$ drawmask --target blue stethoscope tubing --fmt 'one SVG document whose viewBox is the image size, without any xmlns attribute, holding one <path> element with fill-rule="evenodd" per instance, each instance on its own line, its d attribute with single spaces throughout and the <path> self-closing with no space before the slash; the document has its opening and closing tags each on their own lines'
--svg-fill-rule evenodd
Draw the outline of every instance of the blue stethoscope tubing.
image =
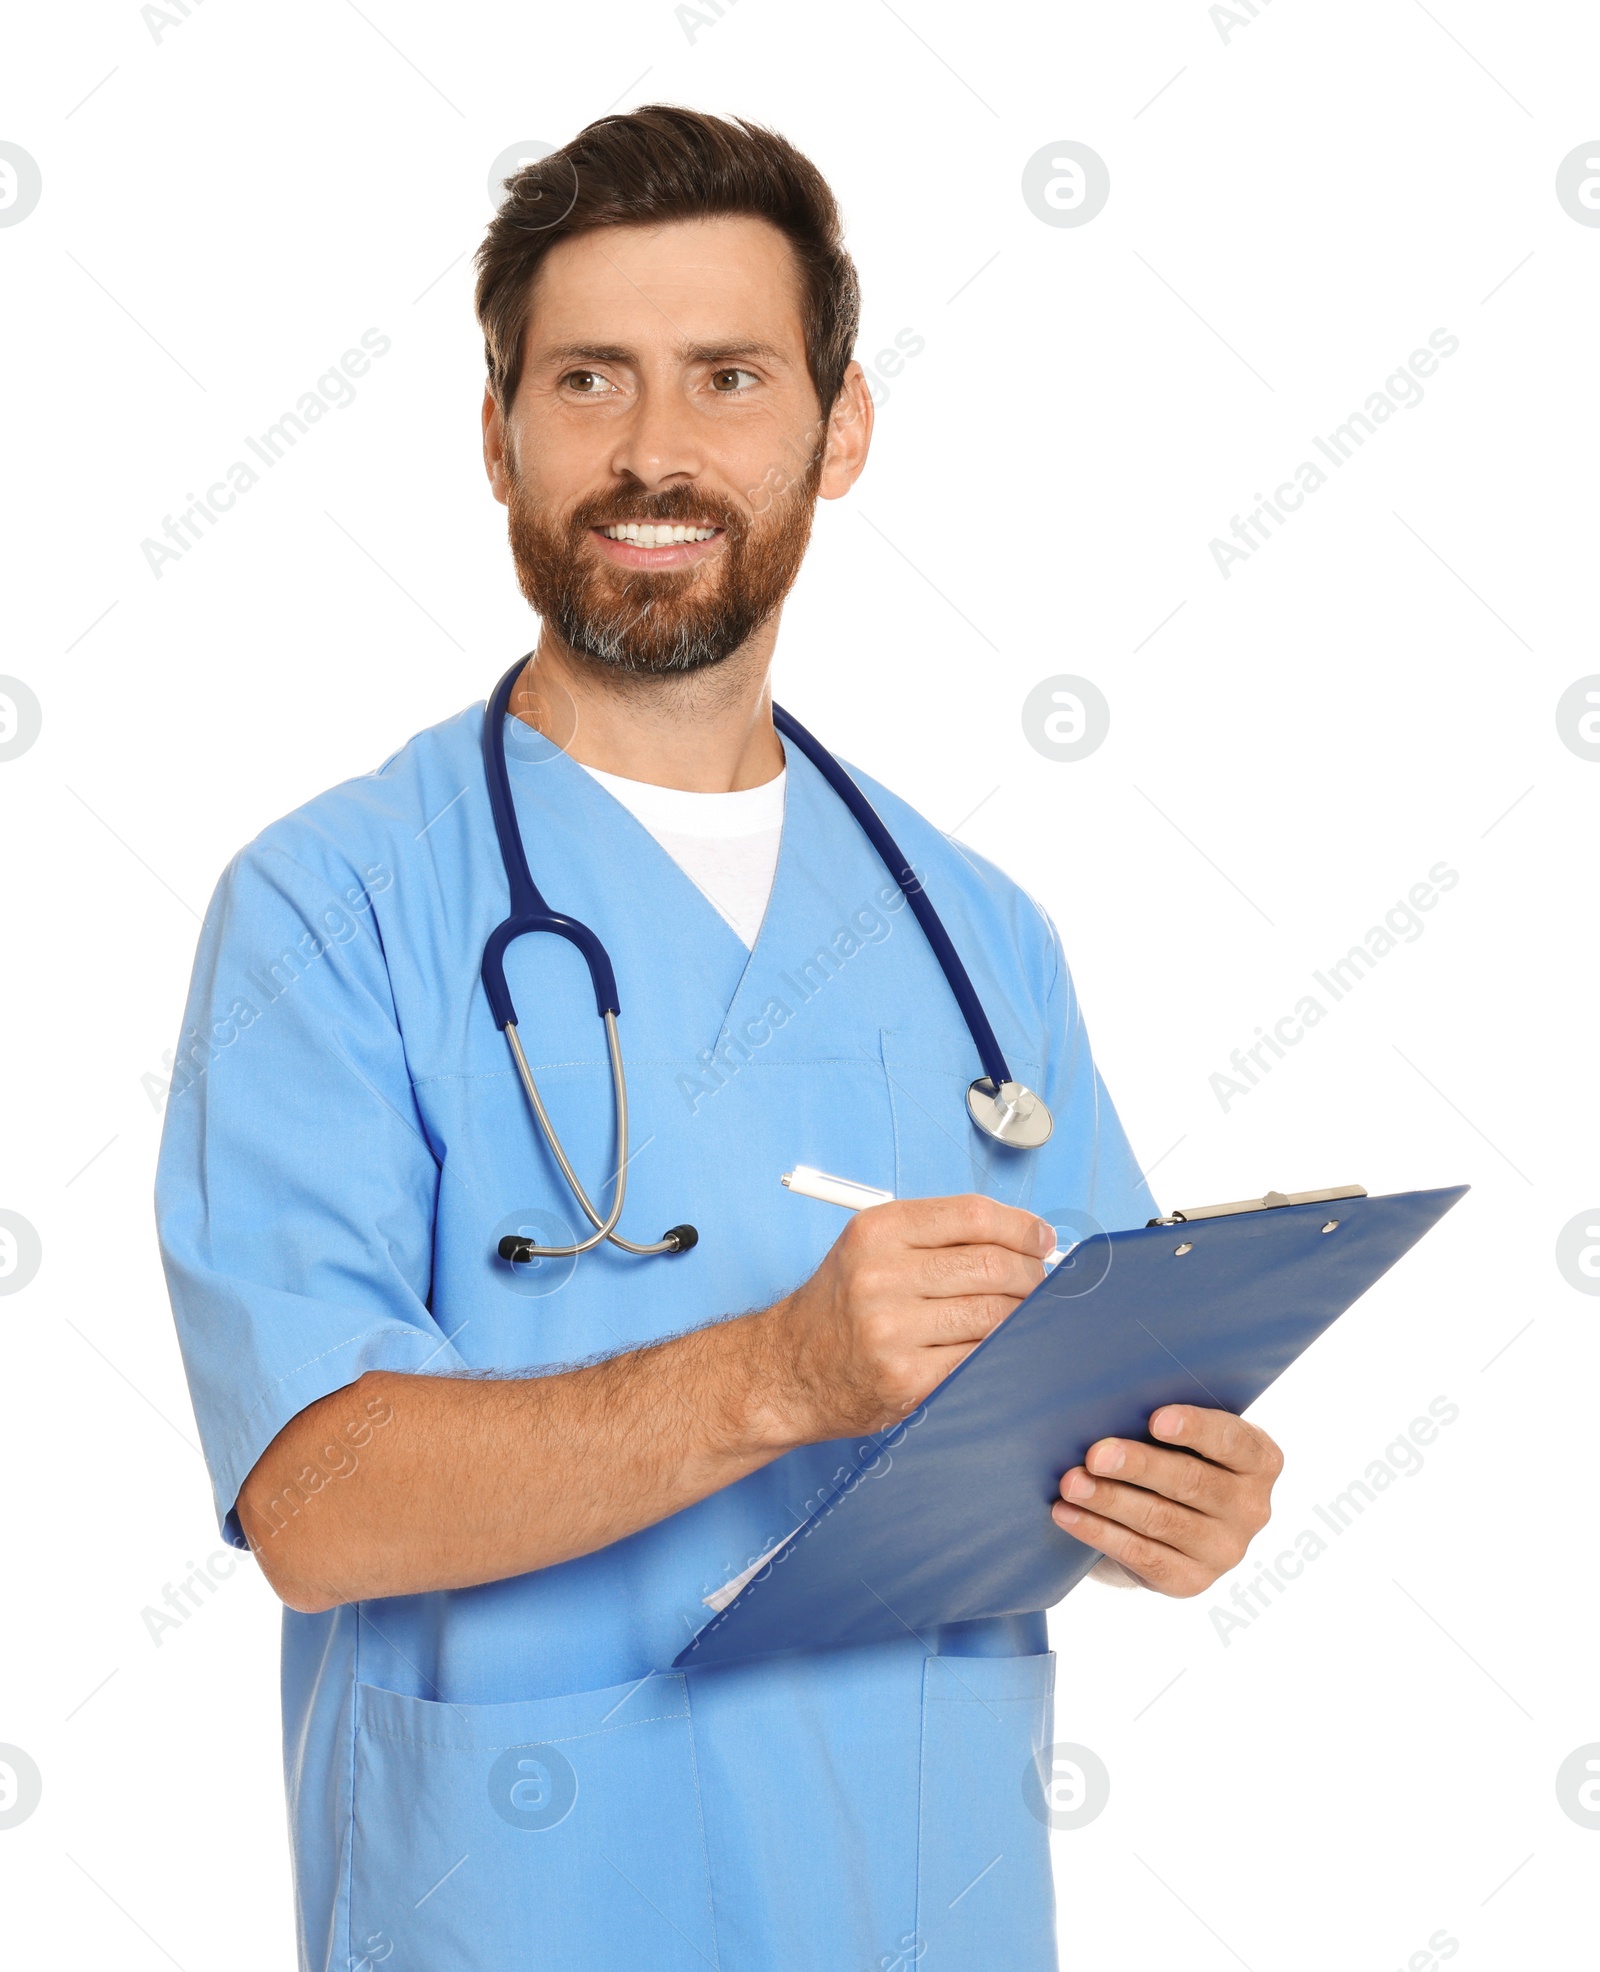
<svg viewBox="0 0 1600 1972">
<path fill-rule="evenodd" d="M 524 655 L 501 678 L 487 705 L 482 741 L 486 786 L 509 889 L 510 913 L 488 936 L 480 972 L 495 1025 L 505 1034 L 530 1105 L 564 1177 L 592 1230 L 573 1244 L 546 1247 L 516 1234 L 499 1241 L 499 1257 L 512 1261 L 573 1256 L 607 1241 L 636 1256 L 687 1252 L 699 1239 L 694 1226 L 677 1225 L 652 1244 L 633 1243 L 617 1231 L 625 1198 L 628 1158 L 628 1102 L 617 1024 L 620 1008 L 614 970 L 602 940 L 581 921 L 551 910 L 532 877 L 513 802 L 504 733 L 512 693 L 529 659 Z M 505 953 L 514 941 L 537 932 L 567 939 L 584 959 L 605 1031 L 614 1091 L 617 1169 L 611 1206 L 603 1215 L 591 1200 L 559 1141 L 521 1045 L 515 1006 L 505 977 Z M 985 1074 L 969 1089 L 968 1106 L 975 1124 L 1003 1144 L 1033 1149 L 1048 1138 L 1053 1123 L 1042 1099 L 1014 1079 L 972 981 L 938 914 L 907 858 L 861 789 L 821 743 L 785 710 L 773 705 L 774 727 L 807 757 L 851 813 L 914 912 L 969 1030 Z"/>
</svg>

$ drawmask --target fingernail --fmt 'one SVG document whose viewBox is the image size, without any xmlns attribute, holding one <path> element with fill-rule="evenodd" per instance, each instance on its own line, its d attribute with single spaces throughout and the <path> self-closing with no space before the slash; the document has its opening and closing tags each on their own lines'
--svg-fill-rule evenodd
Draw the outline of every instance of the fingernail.
<svg viewBox="0 0 1600 1972">
<path fill-rule="evenodd" d="M 1054 1226 L 1041 1221 L 1038 1225 L 1036 1235 L 1038 1250 L 1041 1257 L 1047 1256 L 1058 1245 Z"/>
<path fill-rule="evenodd" d="M 1083 1517 L 1081 1513 L 1073 1507 L 1062 1504 L 1053 1508 L 1053 1516 L 1059 1524 L 1071 1526 L 1079 1523 Z"/>
<path fill-rule="evenodd" d="M 1121 1446 L 1113 1443 L 1094 1447 L 1090 1455 L 1094 1471 L 1101 1474 L 1110 1474 L 1119 1471 L 1125 1463 L 1125 1452 Z"/>
<path fill-rule="evenodd" d="M 1074 1472 L 1068 1479 L 1063 1490 L 1066 1498 L 1072 1500 L 1083 1501 L 1091 1498 L 1095 1490 L 1093 1481 L 1086 1473 Z"/>
<path fill-rule="evenodd" d="M 1172 1409 L 1166 1409 L 1159 1412 L 1152 1421 L 1152 1429 L 1162 1436 L 1173 1437 L 1180 1435 L 1183 1427 L 1182 1412 Z"/>
</svg>

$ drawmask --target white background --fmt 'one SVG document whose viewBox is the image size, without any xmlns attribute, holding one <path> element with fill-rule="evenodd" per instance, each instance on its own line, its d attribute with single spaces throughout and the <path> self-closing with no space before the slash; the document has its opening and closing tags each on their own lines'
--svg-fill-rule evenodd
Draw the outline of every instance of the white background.
<svg viewBox="0 0 1600 1972">
<path fill-rule="evenodd" d="M 1288 1453 L 1268 1559 L 1439 1396 L 1460 1408 L 1428 1453 L 1248 1628 L 1217 1634 L 1232 1579 L 1188 1604 L 1088 1585 L 1054 1613 L 1058 1738 L 1090 1746 L 1112 1774 L 1105 1813 L 1055 1840 L 1065 1964 L 1385 1972 L 1447 1931 L 1462 1969 L 1586 1963 L 1600 1836 L 1561 1812 L 1556 1767 L 1599 1733 L 1591 1524 L 1598 1307 L 1557 1271 L 1556 1235 L 1596 1201 L 1593 833 L 1600 769 L 1561 744 L 1556 699 L 1594 670 L 1595 307 L 1600 237 L 1556 201 L 1556 165 L 1600 130 L 1593 9 L 1448 0 L 1279 0 L 1225 35 L 1199 0 L 975 9 L 923 0 L 828 10 L 749 0 L 695 26 L 662 0 L 582 8 L 335 0 L 287 10 L 210 0 L 156 35 L 130 0 L 16 14 L 0 94 L 0 134 L 38 159 L 43 199 L 1 238 L 9 627 L 0 666 L 38 694 L 43 736 L 0 771 L 8 950 L 1 1204 L 39 1229 L 43 1267 L 0 1311 L 5 1346 L 0 1737 L 38 1762 L 43 1804 L 0 1838 L 0 1937 L 8 1964 L 281 1968 L 293 1960 L 277 1722 L 275 1604 L 247 1561 L 188 1622 L 153 1641 L 142 1612 L 219 1545 L 161 1278 L 150 1204 L 160 1085 L 209 888 L 232 851 L 272 819 L 479 696 L 533 636 L 478 457 L 481 350 L 469 293 L 491 159 L 527 139 L 557 144 L 607 109 L 671 100 L 773 123 L 813 156 L 839 193 L 865 289 L 864 359 L 910 328 L 927 345 L 887 387 L 870 468 L 851 499 L 826 508 L 779 641 L 779 694 L 827 740 L 1024 881 L 1060 922 L 1103 1070 L 1164 1206 L 1356 1179 L 1375 1191 L 1471 1181 L 1467 1201 L 1258 1405 Z M 139 548 L 372 326 L 393 343 L 334 413 L 158 581 Z M 1207 548 L 1442 327 L 1461 348 L 1270 543 L 1223 578 Z M 1209 1080 L 1442 858 L 1461 881 L 1261 1084 L 1224 1110 Z M 1077 765 L 1042 759 L 1019 721 L 1026 692 L 1057 672 L 1092 678 L 1112 707 L 1107 743 Z M 1110 203 L 1081 229 L 1041 224 L 1019 190 L 1027 159 L 1069 137 L 1107 160 Z"/>
</svg>

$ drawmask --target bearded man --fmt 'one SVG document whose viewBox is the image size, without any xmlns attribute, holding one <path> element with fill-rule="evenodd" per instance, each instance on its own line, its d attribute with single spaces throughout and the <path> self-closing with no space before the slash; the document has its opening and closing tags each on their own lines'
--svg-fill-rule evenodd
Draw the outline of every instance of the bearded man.
<svg viewBox="0 0 1600 1972">
<path fill-rule="evenodd" d="M 202 932 L 162 1151 L 157 1200 L 168 1280 L 225 1536 L 251 1550 L 285 1605 L 282 1689 L 301 1966 L 308 1972 L 507 1972 L 518 1966 L 741 1972 L 1039 1971 L 1056 1963 L 1048 1839 L 1035 1762 L 1051 1741 L 1052 1660 L 1042 1611 L 895 1630 L 876 1642 L 674 1670 L 714 1596 L 802 1521 L 867 1437 L 906 1417 L 1042 1279 L 1057 1219 L 1140 1226 L 1156 1211 L 1095 1065 L 1055 928 L 1016 886 L 869 779 L 852 778 L 904 851 L 903 886 L 771 698 L 769 670 L 817 500 L 846 496 L 867 462 L 873 407 L 854 349 L 859 299 L 834 200 L 816 167 L 773 131 L 656 105 L 600 121 L 514 178 L 480 252 L 477 303 L 488 359 L 483 455 L 540 637 L 489 696 L 264 831 L 224 873 Z M 1103 1441 L 1061 1479 L 1057 1526 L 1153 1590 L 1192 1596 L 1237 1562 L 1266 1517 L 1277 1448 L 1236 1417 L 1169 1404 L 1145 1441 Z M 973 1127 L 974 1037 L 906 893 L 917 884 L 938 911 L 1006 1062 L 1054 1111 L 1049 1141 L 1022 1149 Z M 850 1219 L 777 1185 L 798 1159 L 894 1194 Z M 617 1048 L 628 1055 L 628 1130 L 612 1106 Z M 382 655 L 372 654 L 373 723 L 385 725 Z M 859 647 L 849 665 L 904 664 L 905 654 Z"/>
</svg>

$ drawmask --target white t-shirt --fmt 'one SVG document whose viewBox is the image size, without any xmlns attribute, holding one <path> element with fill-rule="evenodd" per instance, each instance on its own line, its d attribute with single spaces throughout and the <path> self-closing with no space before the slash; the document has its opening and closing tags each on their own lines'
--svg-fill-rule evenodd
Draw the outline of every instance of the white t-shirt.
<svg viewBox="0 0 1600 1972">
<path fill-rule="evenodd" d="M 585 769 L 604 789 L 625 806 L 699 888 L 748 949 L 754 946 L 769 898 L 777 865 L 784 810 L 786 771 L 756 788 L 726 793 L 692 792 L 623 778 L 592 768 Z"/>
</svg>

